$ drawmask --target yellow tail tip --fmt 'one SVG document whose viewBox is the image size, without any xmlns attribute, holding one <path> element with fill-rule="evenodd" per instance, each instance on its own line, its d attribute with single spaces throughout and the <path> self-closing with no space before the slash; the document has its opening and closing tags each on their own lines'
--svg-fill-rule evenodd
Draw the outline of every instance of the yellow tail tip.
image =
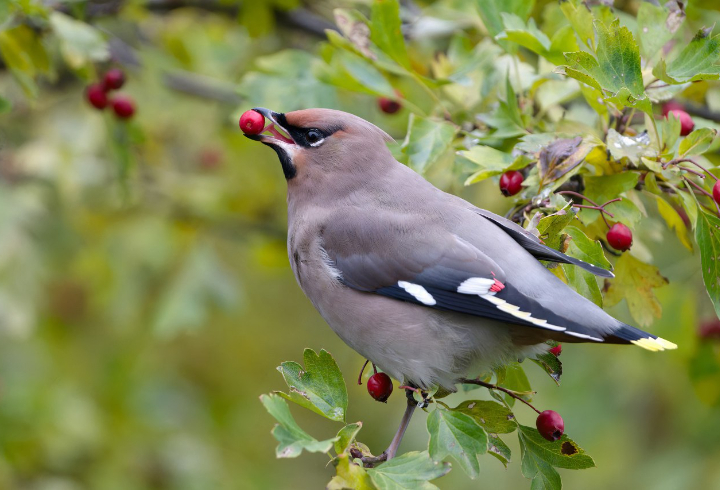
<svg viewBox="0 0 720 490">
<path fill-rule="evenodd" d="M 672 350 L 677 349 L 677 345 L 671 342 L 661 338 L 655 338 L 649 337 L 632 341 L 630 342 L 647 350 L 655 352 L 667 350 Z"/>
</svg>

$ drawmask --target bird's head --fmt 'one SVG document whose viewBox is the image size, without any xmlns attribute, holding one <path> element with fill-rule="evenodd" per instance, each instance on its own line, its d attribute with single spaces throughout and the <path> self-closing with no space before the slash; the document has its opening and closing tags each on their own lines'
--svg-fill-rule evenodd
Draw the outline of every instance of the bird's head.
<svg viewBox="0 0 720 490">
<path fill-rule="evenodd" d="M 260 135 L 244 134 L 248 138 L 258 141 L 273 148 L 278 156 L 288 183 L 317 185 L 337 172 L 356 174 L 366 173 L 374 167 L 393 160 L 385 142 L 393 140 L 389 135 L 374 125 L 355 115 L 336 110 L 326 109 L 307 109 L 284 113 L 275 112 L 265 108 L 254 108 L 271 122 Z"/>
</svg>

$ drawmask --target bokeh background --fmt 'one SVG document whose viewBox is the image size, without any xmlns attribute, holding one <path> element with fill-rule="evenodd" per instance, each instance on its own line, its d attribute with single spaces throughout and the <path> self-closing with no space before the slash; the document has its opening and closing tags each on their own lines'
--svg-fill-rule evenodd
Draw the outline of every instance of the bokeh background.
<svg viewBox="0 0 720 490">
<path fill-rule="evenodd" d="M 28 97 L 5 65 L 0 71 L 0 262 L 0 488 L 41 490 L 110 489 L 280 489 L 323 488 L 334 472 L 325 455 L 305 454 L 295 460 L 275 460 L 272 421 L 257 396 L 285 386 L 276 368 L 284 360 L 301 360 L 303 347 L 330 350 L 349 382 L 349 419 L 365 423 L 359 439 L 379 453 L 388 444 L 406 403 L 397 391 L 387 405 L 376 403 L 354 381 L 364 360 L 336 338 L 296 285 L 287 261 L 285 243 L 285 183 L 274 152 L 243 137 L 235 124 L 241 112 L 258 104 L 280 111 L 317 106 L 340 108 L 368 118 L 402 141 L 409 113 L 382 114 L 374 98 L 318 82 L 312 70 L 323 50 L 324 28 L 331 27 L 333 7 L 367 8 L 368 2 L 346 0 L 166 1 L 37 2 L 91 22 L 109 42 L 111 58 L 74 71 L 56 62 L 38 80 L 36 97 Z M 671 284 L 658 290 L 664 314 L 650 330 L 679 344 L 679 350 L 658 355 L 630 347 L 565 346 L 562 356 L 565 371 L 560 388 L 534 366 L 527 368 L 540 407 L 562 413 L 568 433 L 596 460 L 597 468 L 581 472 L 561 471 L 567 489 L 720 489 L 720 375 L 717 371 L 718 342 L 698 338 L 698 327 L 715 314 L 703 290 L 698 258 L 650 221 L 635 232 L 637 239 Z M 129 78 L 123 91 L 136 99 L 137 115 L 127 124 L 86 104 L 83 89 L 109 66 L 122 66 Z M 471 481 L 458 469 L 436 483 L 442 488 L 528 488 L 520 472 L 518 444 L 509 437 L 515 460 L 506 471 L 495 458 L 481 458 L 482 481 Z M 441 166 L 429 176 L 435 183 L 502 215 L 510 208 L 492 180 L 465 189 L 450 166 Z M 409 16 L 419 4 L 446 22 L 460 22 L 465 14 L 458 1 L 402 2 Z M 300 425 L 316 438 L 330 438 L 339 427 L 304 410 L 291 407 Z M 403 443 L 403 450 L 423 449 L 427 442 L 424 414 L 418 413 Z M 688 6 L 689 19 L 708 26 L 720 17 L 709 0 Z M 534 16 L 539 20 L 553 12 L 553 2 L 538 1 Z M 534 414 L 522 406 L 516 410 L 521 423 L 533 425 Z M 617 10 L 633 13 L 638 2 L 614 2 Z M 631 323 L 623 303 L 610 312 Z M 64 56 L 50 43 L 51 58 Z"/>
</svg>

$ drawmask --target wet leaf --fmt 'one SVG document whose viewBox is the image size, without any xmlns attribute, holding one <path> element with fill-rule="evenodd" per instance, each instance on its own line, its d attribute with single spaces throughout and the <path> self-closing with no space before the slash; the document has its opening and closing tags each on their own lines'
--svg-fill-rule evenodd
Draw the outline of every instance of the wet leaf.
<svg viewBox="0 0 720 490">
<path fill-rule="evenodd" d="M 327 351 L 321 350 L 319 355 L 311 349 L 305 349 L 304 354 L 305 368 L 295 362 L 284 362 L 278 369 L 283 376 L 290 389 L 289 394 L 278 393 L 283 397 L 330 419 L 337 421 L 344 421 L 348 404 L 347 392 L 343 377 L 334 359 Z"/>
<path fill-rule="evenodd" d="M 633 163 L 638 164 L 642 157 L 656 156 L 658 152 L 657 149 L 652 147 L 650 138 L 647 132 L 643 132 L 635 136 L 630 136 L 622 135 L 612 128 L 609 128 L 607 136 L 607 147 L 613 157 L 618 160 L 623 158 L 627 158 Z"/>
</svg>

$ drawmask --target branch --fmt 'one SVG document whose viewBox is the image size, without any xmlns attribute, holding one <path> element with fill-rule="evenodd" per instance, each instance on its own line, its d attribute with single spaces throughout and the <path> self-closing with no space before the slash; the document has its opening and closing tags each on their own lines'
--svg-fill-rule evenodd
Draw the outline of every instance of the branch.
<svg viewBox="0 0 720 490">
<path fill-rule="evenodd" d="M 542 413 L 530 403 L 521 397 L 515 392 L 506 388 L 499 386 L 495 384 L 487 383 L 483 381 L 475 379 L 461 378 L 458 382 L 465 384 L 472 384 L 484 387 L 491 390 L 497 390 L 501 391 L 518 400 L 522 402 L 531 408 L 539 414 Z"/>
</svg>

